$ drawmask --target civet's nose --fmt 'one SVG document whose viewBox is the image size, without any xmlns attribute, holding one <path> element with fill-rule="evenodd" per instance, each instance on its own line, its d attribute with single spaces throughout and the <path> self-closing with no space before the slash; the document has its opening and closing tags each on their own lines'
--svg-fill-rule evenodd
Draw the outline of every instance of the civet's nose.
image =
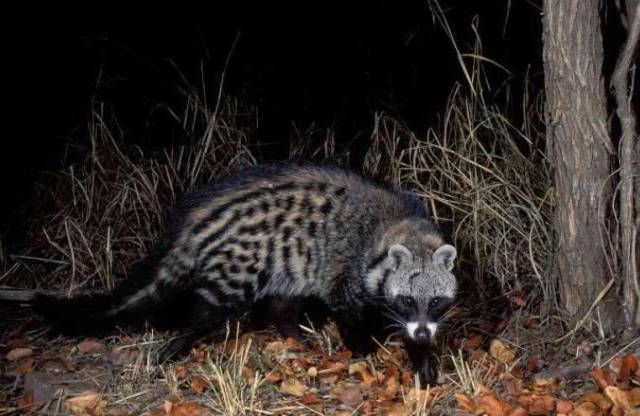
<svg viewBox="0 0 640 416">
<path fill-rule="evenodd" d="M 416 330 L 415 333 L 415 339 L 418 343 L 423 344 L 425 344 L 429 342 L 430 337 L 430 333 L 429 329 L 425 326 L 420 325 Z"/>
</svg>

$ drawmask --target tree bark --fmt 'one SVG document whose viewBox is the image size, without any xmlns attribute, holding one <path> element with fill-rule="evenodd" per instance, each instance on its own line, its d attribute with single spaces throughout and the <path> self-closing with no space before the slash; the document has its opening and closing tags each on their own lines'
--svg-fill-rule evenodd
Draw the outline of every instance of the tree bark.
<svg viewBox="0 0 640 416">
<path fill-rule="evenodd" d="M 599 0 L 545 0 L 543 8 L 543 53 L 545 80 L 546 151 L 554 169 L 556 204 L 555 220 L 556 237 L 556 273 L 561 307 L 566 311 L 574 324 L 586 317 L 592 305 L 613 274 L 603 242 L 608 238 L 603 231 L 606 227 L 604 218 L 611 192 L 609 178 L 611 171 L 611 141 L 607 126 L 606 94 L 603 77 L 603 50 Z M 616 309 L 608 297 L 596 306 L 605 328 L 610 328 L 616 314 Z"/>
<path fill-rule="evenodd" d="M 635 329 L 640 327 L 640 285 L 637 260 L 637 235 L 640 225 L 638 177 L 638 167 L 640 162 L 638 154 L 638 132 L 635 115 L 632 108 L 634 72 L 632 64 L 640 35 L 640 2 L 628 0 L 627 5 L 626 27 L 628 34 L 627 39 L 613 73 L 611 82 L 616 102 L 616 109 L 621 128 L 621 134 L 618 157 L 620 173 L 619 211 L 621 274 L 623 285 L 622 301 L 625 323 L 630 333 L 635 333 Z"/>
</svg>

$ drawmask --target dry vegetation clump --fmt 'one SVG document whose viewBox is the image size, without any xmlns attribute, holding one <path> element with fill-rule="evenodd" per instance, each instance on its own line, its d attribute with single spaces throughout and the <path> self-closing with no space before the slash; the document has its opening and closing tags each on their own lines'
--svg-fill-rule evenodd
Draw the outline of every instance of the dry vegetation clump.
<svg viewBox="0 0 640 416">
<path fill-rule="evenodd" d="M 555 285 L 550 272 L 552 253 L 550 175 L 541 149 L 537 106 L 525 100 L 521 127 L 512 125 L 500 105 L 487 98 L 502 93 L 490 89 L 479 66 L 473 69 L 472 89 L 460 84 L 454 89 L 438 125 L 421 136 L 396 119 L 378 113 L 373 120 L 370 147 L 364 159 L 363 172 L 404 186 L 422 197 L 440 226 L 444 228 L 459 248 L 461 262 L 458 271 L 469 293 L 443 342 L 442 385 L 428 391 L 415 389 L 398 340 L 382 340 L 379 351 L 365 360 L 352 360 L 342 345 L 333 325 L 323 328 L 305 327 L 306 345 L 280 338 L 271 331 L 227 334 L 226 341 L 204 344 L 180 363 L 158 365 L 155 354 L 172 335 L 150 331 L 98 340 L 103 350 L 86 352 L 80 347 L 85 341 L 60 338 L 50 344 L 42 343 L 42 332 L 7 331 L 6 350 L 32 349 L 32 354 L 3 365 L 5 374 L 38 380 L 45 366 L 37 363 L 53 358 L 68 361 L 77 372 L 109 368 L 108 381 L 83 393 L 68 387 L 52 396 L 62 410 L 69 399 L 88 400 L 94 415 L 117 409 L 134 414 L 170 415 L 201 414 L 384 414 L 409 415 L 452 414 L 456 408 L 475 414 L 548 414 L 560 406 L 575 408 L 586 402 L 579 400 L 581 392 L 560 400 L 568 391 L 562 381 L 531 381 L 531 377 L 544 368 L 544 360 L 528 350 L 527 341 L 512 335 L 528 325 L 540 331 L 546 317 L 554 315 Z M 197 94 L 190 93 L 181 112 L 166 108 L 168 117 L 179 123 L 184 134 L 180 145 L 152 153 L 123 145 L 123 136 L 100 110 L 92 112 L 85 149 L 62 171 L 50 174 L 38 197 L 41 208 L 26 236 L 27 251 L 8 257 L 1 284 L 62 290 L 70 294 L 87 289 L 104 289 L 114 286 L 113 276 L 124 276 L 131 264 L 145 255 L 159 235 L 176 198 L 203 182 L 214 180 L 233 169 L 262 160 L 251 115 L 246 118 L 231 100 L 223 100 L 211 111 Z M 352 156 L 349 148 L 338 148 L 334 132 L 313 127 L 293 130 L 289 156 L 348 164 Z M 515 322 L 505 313 L 488 323 L 477 318 L 501 295 L 522 320 Z M 8 409 L 37 407 L 36 400 L 11 380 Z M 631 395 L 639 373 L 631 367 L 624 383 L 609 383 L 617 389 L 611 394 Z M 604 386 L 597 394 L 608 397 Z"/>
<path fill-rule="evenodd" d="M 124 134 L 108 121 L 104 111 L 98 106 L 91 111 L 86 140 L 80 143 L 81 149 L 71 149 L 78 156 L 61 171 L 46 174 L 35 199 L 39 208 L 26 234 L 24 253 L 13 256 L 15 263 L 3 284 L 11 283 L 22 286 L 63 289 L 68 294 L 91 288 L 108 289 L 114 286 L 113 276 L 124 276 L 132 263 L 144 257 L 161 232 L 165 220 L 177 198 L 201 183 L 210 181 L 239 166 L 255 163 L 255 159 L 248 147 L 253 127 L 242 115 L 237 104 L 228 99 L 213 111 L 205 106 L 197 95 L 190 95 L 180 113 L 167 109 L 167 116 L 182 127 L 183 137 L 179 145 L 153 153 L 145 152 L 140 148 L 123 146 Z"/>
</svg>

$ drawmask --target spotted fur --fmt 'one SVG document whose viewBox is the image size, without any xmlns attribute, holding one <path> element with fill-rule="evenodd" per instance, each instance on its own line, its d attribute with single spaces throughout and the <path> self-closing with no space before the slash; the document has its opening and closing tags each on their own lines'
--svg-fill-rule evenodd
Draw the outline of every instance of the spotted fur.
<svg viewBox="0 0 640 416">
<path fill-rule="evenodd" d="M 112 323 L 140 312 L 151 315 L 180 301 L 180 308 L 189 310 L 184 319 L 186 334 L 166 351 L 166 357 L 184 352 L 193 341 L 265 297 L 292 299 L 301 296 L 312 296 L 325 304 L 338 324 L 345 344 L 356 352 L 367 353 L 375 347 L 369 335 L 384 336 L 395 325 L 400 325 L 413 364 L 424 380 L 433 383 L 434 371 L 425 352 L 419 352 L 419 358 L 412 358 L 411 348 L 426 352 L 426 341 L 432 337 L 443 310 L 456 296 L 456 280 L 450 272 L 456 249 L 445 244 L 439 231 L 434 227 L 422 202 L 409 193 L 380 184 L 345 170 L 304 163 L 286 163 L 245 168 L 186 197 L 176 209 L 165 236 L 151 258 L 139 283 L 114 292 L 88 312 L 73 320 L 72 327 L 82 329 L 82 321 L 103 319 Z M 59 304 L 73 302 L 41 296 L 41 309 L 62 327 L 70 320 Z"/>
</svg>

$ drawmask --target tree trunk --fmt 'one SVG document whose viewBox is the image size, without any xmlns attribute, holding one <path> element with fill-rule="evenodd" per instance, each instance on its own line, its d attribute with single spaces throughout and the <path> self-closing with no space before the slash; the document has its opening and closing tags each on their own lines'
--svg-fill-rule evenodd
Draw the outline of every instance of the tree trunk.
<svg viewBox="0 0 640 416">
<path fill-rule="evenodd" d="M 545 0 L 543 8 L 544 48 L 543 52 L 546 96 L 545 113 L 547 127 L 546 150 L 554 169 L 556 199 L 555 225 L 556 233 L 556 270 L 561 308 L 565 310 L 574 324 L 585 318 L 613 275 L 604 244 L 608 237 L 604 218 L 611 192 L 610 175 L 611 140 L 608 132 L 606 101 L 602 68 L 603 50 L 599 0 Z M 616 314 L 613 302 L 600 301 L 595 305 L 605 329 L 610 328 Z"/>
</svg>

